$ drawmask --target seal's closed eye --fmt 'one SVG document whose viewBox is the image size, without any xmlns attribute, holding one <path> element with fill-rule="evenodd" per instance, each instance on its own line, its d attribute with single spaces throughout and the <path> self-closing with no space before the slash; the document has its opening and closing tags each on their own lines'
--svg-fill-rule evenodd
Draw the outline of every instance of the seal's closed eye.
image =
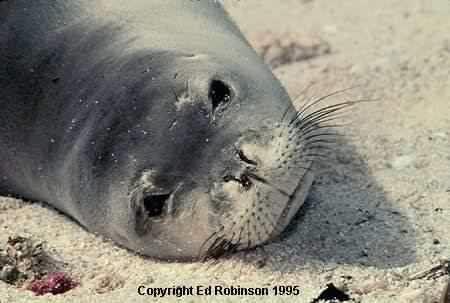
<svg viewBox="0 0 450 303">
<path fill-rule="evenodd" d="M 226 105 L 230 102 L 232 98 L 232 94 L 231 89 L 227 84 L 220 80 L 214 80 L 210 82 L 209 94 L 209 98 L 212 103 L 212 109 L 213 113 L 220 107 L 222 107 Z"/>
<path fill-rule="evenodd" d="M 168 201 L 171 195 L 172 194 L 157 194 L 155 195 L 149 195 L 145 197 L 144 196 L 143 204 L 148 216 L 152 218 L 156 217 L 160 217 L 163 215 L 163 211 L 167 201 Z"/>
</svg>

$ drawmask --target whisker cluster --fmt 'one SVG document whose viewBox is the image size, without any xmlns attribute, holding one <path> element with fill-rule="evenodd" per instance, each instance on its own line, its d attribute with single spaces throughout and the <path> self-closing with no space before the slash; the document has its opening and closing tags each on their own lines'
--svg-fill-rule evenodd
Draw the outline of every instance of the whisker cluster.
<svg viewBox="0 0 450 303">
<path fill-rule="evenodd" d="M 354 87 L 338 90 L 318 98 L 307 102 L 298 109 L 290 114 L 286 112 L 282 117 L 281 123 L 287 124 L 288 128 L 288 140 L 295 143 L 294 152 L 298 158 L 305 162 L 316 160 L 314 159 L 328 158 L 330 154 L 325 152 L 333 149 L 329 146 L 338 142 L 338 139 L 341 135 L 334 130 L 346 125 L 343 123 L 336 122 L 343 117 L 347 110 L 360 103 L 377 101 L 373 99 L 367 99 L 349 100 L 325 106 L 319 106 L 324 102 L 331 98 L 345 93 L 355 88 Z"/>
</svg>

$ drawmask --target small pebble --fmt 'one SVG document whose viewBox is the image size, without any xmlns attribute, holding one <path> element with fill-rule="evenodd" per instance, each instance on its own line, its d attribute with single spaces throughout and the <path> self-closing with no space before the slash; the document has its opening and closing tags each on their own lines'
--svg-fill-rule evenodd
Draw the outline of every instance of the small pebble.
<svg viewBox="0 0 450 303">
<path fill-rule="evenodd" d="M 119 288 L 123 287 L 125 283 L 123 279 L 120 277 L 116 275 L 104 275 L 100 277 L 99 278 L 97 284 L 96 289 L 95 289 L 98 294 L 101 294 L 109 292 Z"/>
<path fill-rule="evenodd" d="M 415 156 L 411 155 L 402 155 L 404 156 L 400 156 L 393 159 L 388 163 L 388 167 L 398 170 L 400 170 L 411 166 L 415 161 Z"/>
</svg>

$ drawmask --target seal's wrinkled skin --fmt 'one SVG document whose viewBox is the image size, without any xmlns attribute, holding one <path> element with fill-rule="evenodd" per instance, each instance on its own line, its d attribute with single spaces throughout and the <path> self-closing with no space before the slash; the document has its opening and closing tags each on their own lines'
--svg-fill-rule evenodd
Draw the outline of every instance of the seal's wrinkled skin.
<svg viewBox="0 0 450 303">
<path fill-rule="evenodd" d="M 302 204 L 312 181 L 312 166 L 316 148 L 322 143 L 319 123 L 341 107 L 330 107 L 308 114 L 306 109 L 296 112 L 287 93 L 252 49 L 217 1 L 115 0 L 15 0 L 0 3 L 0 193 L 46 202 L 75 219 L 88 230 L 105 235 L 123 246 L 145 255 L 163 259 L 189 260 L 222 254 L 227 251 L 253 247 L 271 240 L 284 229 Z"/>
</svg>

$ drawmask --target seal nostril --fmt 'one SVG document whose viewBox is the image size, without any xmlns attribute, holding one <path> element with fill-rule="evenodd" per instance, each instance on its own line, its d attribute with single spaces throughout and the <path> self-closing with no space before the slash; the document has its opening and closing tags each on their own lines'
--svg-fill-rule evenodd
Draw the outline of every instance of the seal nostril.
<svg viewBox="0 0 450 303">
<path fill-rule="evenodd" d="M 252 187 L 253 183 L 249 176 L 250 175 L 248 175 L 244 173 L 238 178 L 234 176 L 230 175 L 227 175 L 223 177 L 224 182 L 229 182 L 233 181 L 239 183 L 245 190 L 249 190 Z"/>
<path fill-rule="evenodd" d="M 223 177 L 223 181 L 225 182 L 236 181 L 236 178 L 235 177 L 230 175 L 227 175 Z"/>
<path fill-rule="evenodd" d="M 231 101 L 232 97 L 232 93 L 231 89 L 227 84 L 220 80 L 214 80 L 210 82 L 209 94 L 209 98 L 212 103 L 212 108 L 213 112 L 215 112 L 217 108 L 222 107 L 226 105 Z"/>
<path fill-rule="evenodd" d="M 238 153 L 239 157 L 241 160 L 242 161 L 248 164 L 255 166 L 257 165 L 257 162 L 248 158 L 241 149 L 240 151 L 239 149 Z"/>
<path fill-rule="evenodd" d="M 163 213 L 166 203 L 169 199 L 171 195 L 172 194 L 159 194 L 157 195 L 149 195 L 144 198 L 143 203 L 145 209 L 147 213 L 148 217 L 161 217 Z"/>
<path fill-rule="evenodd" d="M 252 188 L 253 183 L 249 176 L 246 174 L 242 174 L 240 179 L 241 183 L 245 190 L 250 190 L 251 186 Z"/>
</svg>

